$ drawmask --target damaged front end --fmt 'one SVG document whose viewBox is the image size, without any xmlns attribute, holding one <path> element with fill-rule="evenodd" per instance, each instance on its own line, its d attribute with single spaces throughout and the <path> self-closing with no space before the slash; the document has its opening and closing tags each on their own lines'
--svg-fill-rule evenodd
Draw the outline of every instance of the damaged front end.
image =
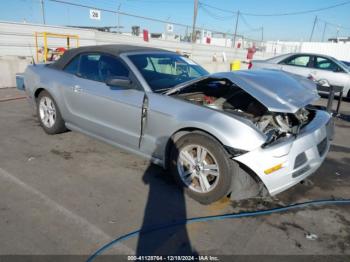
<svg viewBox="0 0 350 262">
<path fill-rule="evenodd" d="M 295 112 L 278 112 L 269 110 L 269 107 L 264 103 L 265 99 L 261 101 L 227 78 L 210 78 L 210 77 L 192 84 L 171 94 L 172 96 L 189 101 L 193 103 L 229 114 L 235 117 L 238 117 L 250 122 L 253 125 L 262 133 L 266 136 L 266 141 L 261 147 L 267 147 L 272 144 L 276 143 L 292 136 L 297 136 L 302 128 L 312 120 L 315 114 L 314 110 L 304 107 L 300 108 Z"/>
<path fill-rule="evenodd" d="M 239 147 L 232 143 L 228 151 L 233 158 L 239 165 L 241 170 L 232 184 L 232 192 L 243 192 L 243 195 L 233 195 L 234 200 L 259 195 L 262 191 L 260 185 L 264 185 L 270 195 L 274 195 L 287 189 L 314 173 L 323 162 L 329 149 L 332 126 L 331 116 L 327 112 L 316 109 L 310 105 L 319 98 L 314 82 L 284 72 L 267 70 L 259 70 L 255 71 L 241 71 L 233 73 L 223 73 L 211 75 L 169 90 L 166 94 L 195 104 L 215 110 L 239 120 L 255 130 L 263 138 L 259 144 L 247 151 L 241 142 Z M 232 133 L 240 133 L 240 139 L 247 139 L 244 143 L 248 142 L 250 137 L 245 135 L 246 129 L 237 130 L 237 126 L 232 126 Z M 254 184 L 253 178 L 257 177 L 259 181 Z M 239 185 L 241 191 L 234 185 Z"/>
<path fill-rule="evenodd" d="M 270 112 L 262 116 L 256 123 L 257 127 L 261 131 L 265 134 L 267 138 L 266 142 L 261 147 L 266 147 L 275 143 L 279 141 L 283 138 L 288 138 L 292 136 L 297 136 L 302 128 L 308 124 L 313 118 L 315 114 L 313 110 L 305 108 L 301 108 L 295 113 L 280 113 Z"/>
</svg>

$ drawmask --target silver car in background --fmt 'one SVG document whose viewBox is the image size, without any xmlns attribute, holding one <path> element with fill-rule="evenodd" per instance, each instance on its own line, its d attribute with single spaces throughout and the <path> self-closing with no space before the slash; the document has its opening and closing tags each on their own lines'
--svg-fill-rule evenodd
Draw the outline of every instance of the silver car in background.
<svg viewBox="0 0 350 262">
<path fill-rule="evenodd" d="M 37 111 L 38 119 L 47 134 L 61 133 L 68 129 L 75 130 L 149 159 L 154 163 L 168 169 L 178 183 L 188 195 L 202 203 L 208 204 L 230 194 L 232 199 L 240 199 L 268 192 L 273 195 L 283 191 L 296 184 L 316 171 L 326 157 L 332 136 L 332 118 L 328 113 L 309 105 L 319 98 L 314 83 L 308 80 L 288 73 L 271 70 L 246 71 L 210 74 L 193 61 L 176 53 L 152 48 L 117 45 L 104 45 L 71 49 L 53 64 L 28 66 L 24 75 L 25 92 Z"/>
<path fill-rule="evenodd" d="M 343 96 L 350 98 L 350 68 L 342 62 L 332 57 L 324 55 L 304 53 L 293 53 L 291 54 L 287 54 L 275 57 L 265 60 L 253 60 L 251 63 L 251 69 L 276 69 L 281 70 L 306 77 L 312 77 L 315 81 L 326 80 L 329 85 L 342 86 L 344 89 Z"/>
</svg>

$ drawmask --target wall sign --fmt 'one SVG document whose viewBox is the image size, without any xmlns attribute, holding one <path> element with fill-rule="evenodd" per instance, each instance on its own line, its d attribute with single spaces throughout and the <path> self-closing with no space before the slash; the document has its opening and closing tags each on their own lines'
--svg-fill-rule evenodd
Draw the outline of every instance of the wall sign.
<svg viewBox="0 0 350 262">
<path fill-rule="evenodd" d="M 96 20 L 100 20 L 101 18 L 101 12 L 100 10 L 90 9 L 90 19 Z"/>
<path fill-rule="evenodd" d="M 167 32 L 173 32 L 174 28 L 173 24 L 167 24 L 166 28 Z"/>
</svg>

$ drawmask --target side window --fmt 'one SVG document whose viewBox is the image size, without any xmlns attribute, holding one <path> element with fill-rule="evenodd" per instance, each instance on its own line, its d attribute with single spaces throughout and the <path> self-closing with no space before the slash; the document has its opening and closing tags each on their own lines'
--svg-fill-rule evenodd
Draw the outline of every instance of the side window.
<svg viewBox="0 0 350 262">
<path fill-rule="evenodd" d="M 284 64 L 294 66 L 304 67 L 308 67 L 310 63 L 311 59 L 310 56 L 293 56 L 291 57 L 286 59 L 281 63 Z"/>
<path fill-rule="evenodd" d="M 343 70 L 336 64 L 332 61 L 326 58 L 322 57 L 317 57 L 315 63 L 314 67 L 318 69 L 330 71 L 337 72 L 339 72 Z"/>
<path fill-rule="evenodd" d="M 68 65 L 65 66 L 64 71 L 71 74 L 76 74 L 78 72 L 78 68 L 79 64 L 80 55 L 77 55 L 76 57 L 71 60 L 68 64 Z"/>
<path fill-rule="evenodd" d="M 109 78 L 114 76 L 118 76 L 129 77 L 129 70 L 124 66 L 122 62 L 115 58 L 110 56 L 104 55 L 102 55 L 99 60 L 98 65 L 98 72 L 100 81 L 104 82 Z"/>
<path fill-rule="evenodd" d="M 101 56 L 100 54 L 82 54 L 81 57 L 80 62 L 79 75 L 83 78 L 90 79 L 88 80 L 101 81 L 99 80 L 98 67 L 98 62 Z"/>
<path fill-rule="evenodd" d="M 128 69 L 117 59 L 111 56 L 99 54 L 83 54 L 81 57 L 79 74 L 80 73 L 81 77 L 96 81 L 104 82 L 110 77 L 117 76 L 121 76 L 128 77 L 129 73 Z"/>
</svg>

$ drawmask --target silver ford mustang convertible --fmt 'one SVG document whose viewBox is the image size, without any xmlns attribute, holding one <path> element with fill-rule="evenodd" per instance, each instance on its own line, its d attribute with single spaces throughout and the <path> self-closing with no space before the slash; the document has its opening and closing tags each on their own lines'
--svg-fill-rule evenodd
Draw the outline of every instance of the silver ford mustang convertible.
<svg viewBox="0 0 350 262">
<path fill-rule="evenodd" d="M 288 73 L 271 70 L 242 71 L 210 74 L 193 61 L 176 53 L 158 49 L 120 45 L 103 45 L 77 48 L 69 50 L 57 61 L 51 64 L 29 65 L 24 75 L 24 82 L 26 93 L 36 109 L 39 121 L 47 134 L 55 134 L 70 130 L 75 130 L 145 157 L 169 170 L 182 188 L 193 198 L 202 203 L 207 204 L 229 195 L 235 200 L 263 194 L 275 195 L 298 183 L 316 171 L 326 157 L 333 132 L 333 123 L 330 115 L 310 104 L 319 98 L 314 84 L 308 80 Z"/>
</svg>

